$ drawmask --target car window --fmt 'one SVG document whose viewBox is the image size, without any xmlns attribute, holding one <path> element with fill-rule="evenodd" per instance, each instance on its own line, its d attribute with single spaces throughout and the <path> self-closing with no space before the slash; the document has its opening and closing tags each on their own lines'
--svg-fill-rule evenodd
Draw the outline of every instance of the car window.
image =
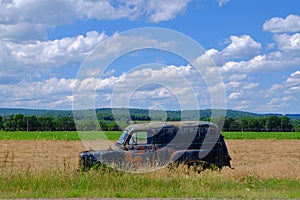
<svg viewBox="0 0 300 200">
<path fill-rule="evenodd" d="M 136 145 L 143 144 L 147 144 L 148 140 L 149 141 L 147 137 L 148 135 L 146 131 L 141 131 L 139 132 L 135 132 L 133 133 L 129 142 L 130 145 Z"/>
</svg>

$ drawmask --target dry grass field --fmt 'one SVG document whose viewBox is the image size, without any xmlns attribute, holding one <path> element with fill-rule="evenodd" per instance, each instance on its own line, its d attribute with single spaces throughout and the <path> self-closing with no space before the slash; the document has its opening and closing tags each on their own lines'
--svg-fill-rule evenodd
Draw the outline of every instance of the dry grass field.
<svg viewBox="0 0 300 200">
<path fill-rule="evenodd" d="M 283 178 L 290 178 L 300 180 L 300 140 L 226 140 L 232 160 L 232 165 L 235 170 L 225 169 L 220 173 L 229 174 L 235 176 L 248 174 L 252 174 L 262 178 L 274 177 Z"/>
<path fill-rule="evenodd" d="M 263 178 L 273 177 L 282 178 L 290 178 L 300 180 L 300 140 L 226 140 L 232 160 L 232 167 L 235 169 L 224 168 L 220 173 L 226 176 L 242 176 L 248 174 Z M 0 143 L 0 168 L 2 171 L 14 169 L 18 171 L 26 170 L 27 171 L 42 170 L 56 168 L 67 168 L 72 170 L 76 170 L 78 166 L 78 153 L 86 149 L 85 148 L 81 141 L 57 141 L 53 140 L 49 141 L 38 140 L 34 141 L 30 140 L 2 140 Z M 98 141 L 105 149 L 107 145 L 105 141 Z"/>
</svg>

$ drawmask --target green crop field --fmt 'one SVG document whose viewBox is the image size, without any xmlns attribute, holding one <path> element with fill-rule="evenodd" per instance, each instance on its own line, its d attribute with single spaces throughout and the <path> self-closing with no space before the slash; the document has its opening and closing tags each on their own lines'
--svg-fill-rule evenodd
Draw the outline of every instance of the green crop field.
<svg viewBox="0 0 300 200">
<path fill-rule="evenodd" d="M 120 131 L 107 131 L 103 132 L 97 131 L 90 131 L 82 132 L 84 131 L 79 132 L 75 131 L 53 131 L 55 132 L 47 131 L 35 131 L 27 132 L 23 131 L 9 132 L 1 131 L 0 134 L 0 140 L 71 140 L 92 139 L 102 139 L 117 140 L 119 137 L 121 133 Z"/>
<path fill-rule="evenodd" d="M 15 132 L 8 132 L 0 131 L 0 140 L 70 140 L 93 139 L 102 139 L 117 140 L 122 132 L 120 131 L 104 131 L 106 132 L 94 131 L 79 132 L 73 131 L 60 131 L 52 132 L 48 131 L 40 132 L 39 131 L 33 132 L 24 132 L 19 131 Z M 300 139 L 300 132 L 223 132 L 222 135 L 227 139 L 280 139 L 278 140 L 287 139 Z"/>
<path fill-rule="evenodd" d="M 291 139 L 300 139 L 300 132 L 223 132 L 222 134 L 225 138 L 226 139 L 276 139 L 280 140 Z"/>
</svg>

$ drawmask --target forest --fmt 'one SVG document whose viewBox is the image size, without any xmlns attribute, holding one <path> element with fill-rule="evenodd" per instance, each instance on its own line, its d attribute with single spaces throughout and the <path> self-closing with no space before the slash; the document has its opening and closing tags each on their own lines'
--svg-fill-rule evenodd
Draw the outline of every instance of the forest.
<svg viewBox="0 0 300 200">
<path fill-rule="evenodd" d="M 108 112 L 104 113 L 97 113 L 98 124 L 91 120 L 78 120 L 76 126 L 75 125 L 73 116 L 55 115 L 51 116 L 39 116 L 31 115 L 27 116 L 23 114 L 17 114 L 2 116 L 0 116 L 0 130 L 7 131 L 64 131 L 87 130 L 99 130 L 108 131 L 117 131 L 121 130 L 129 124 L 132 123 L 137 123 L 155 121 L 176 121 L 181 120 L 180 116 L 171 116 L 173 117 L 159 115 L 159 112 L 155 115 L 149 116 L 150 114 L 130 113 L 130 118 L 123 115 L 114 115 Z M 292 120 L 286 116 L 269 116 L 251 117 L 245 116 L 247 117 L 226 117 L 222 131 L 238 132 L 242 131 L 247 132 L 291 132 L 293 131 L 300 132 L 300 119 Z M 210 118 L 201 117 L 201 118 L 196 120 L 210 121 Z"/>
</svg>

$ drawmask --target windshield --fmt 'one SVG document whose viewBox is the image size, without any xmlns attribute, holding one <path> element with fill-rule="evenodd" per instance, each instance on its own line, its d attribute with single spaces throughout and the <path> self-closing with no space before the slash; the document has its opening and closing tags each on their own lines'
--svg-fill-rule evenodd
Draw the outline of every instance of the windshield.
<svg viewBox="0 0 300 200">
<path fill-rule="evenodd" d="M 129 131 L 124 131 L 121 136 L 120 135 L 118 142 L 117 140 L 117 144 L 123 144 L 126 138 L 127 138 L 128 132 Z"/>
</svg>

